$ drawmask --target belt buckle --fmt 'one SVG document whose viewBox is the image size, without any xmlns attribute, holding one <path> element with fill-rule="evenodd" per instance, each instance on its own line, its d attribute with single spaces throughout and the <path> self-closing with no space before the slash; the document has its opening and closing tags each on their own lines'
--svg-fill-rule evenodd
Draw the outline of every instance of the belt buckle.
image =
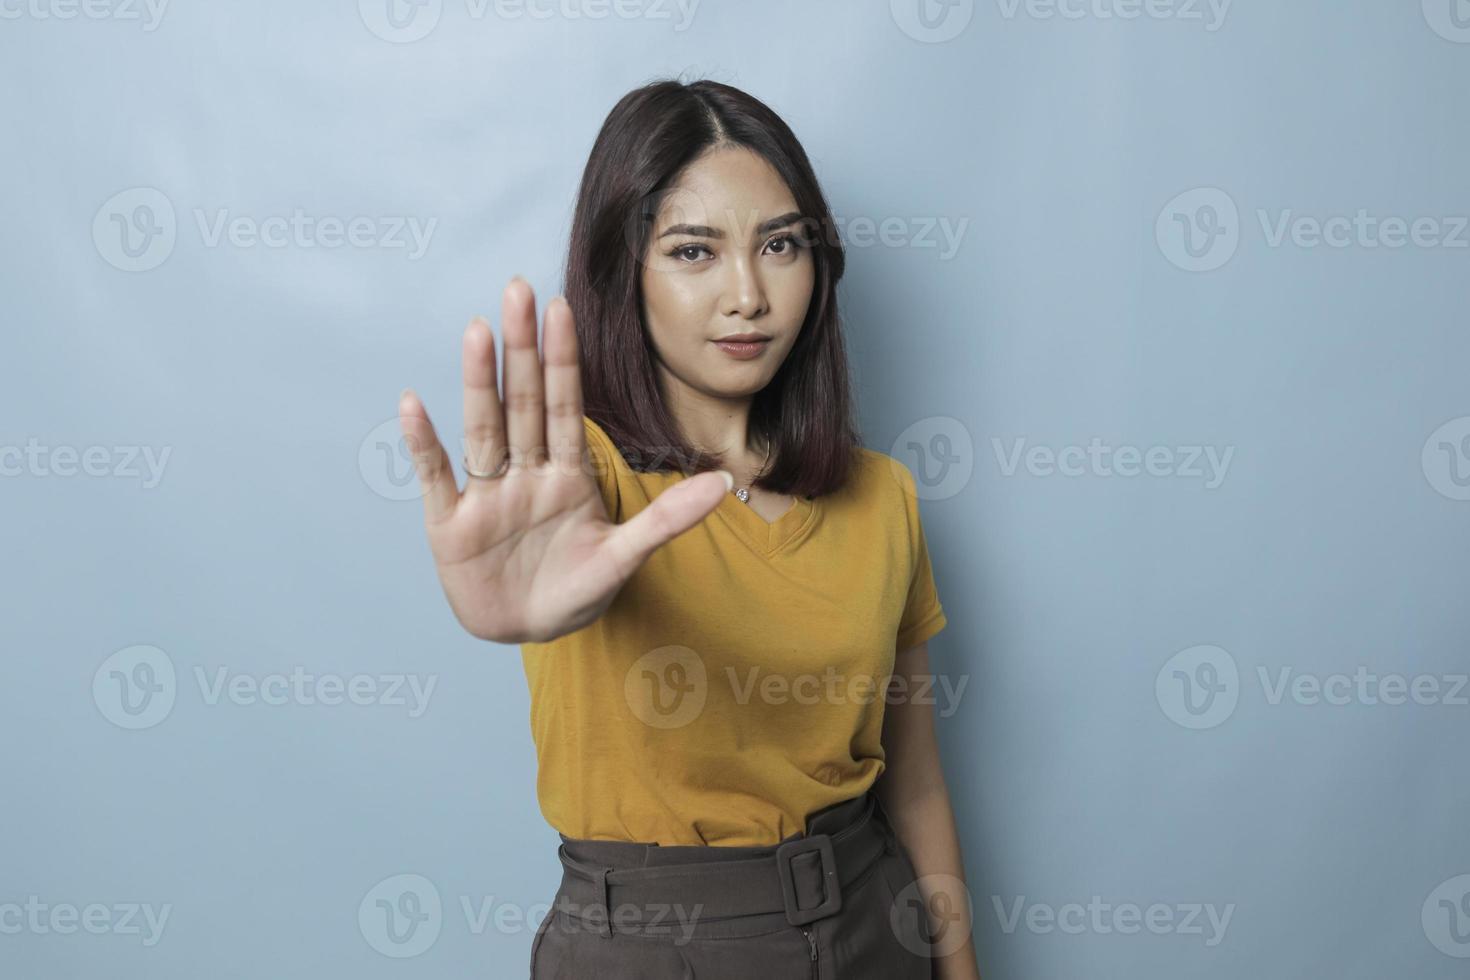
<svg viewBox="0 0 1470 980">
<path fill-rule="evenodd" d="M 834 913 L 841 908 L 840 885 L 831 838 L 826 834 L 814 834 L 780 844 L 775 853 L 778 877 L 781 884 L 786 917 L 791 925 L 801 925 Z M 821 876 L 825 899 L 818 905 L 808 908 L 799 908 L 791 861 L 797 856 L 812 851 L 819 853 L 821 858 Z"/>
</svg>

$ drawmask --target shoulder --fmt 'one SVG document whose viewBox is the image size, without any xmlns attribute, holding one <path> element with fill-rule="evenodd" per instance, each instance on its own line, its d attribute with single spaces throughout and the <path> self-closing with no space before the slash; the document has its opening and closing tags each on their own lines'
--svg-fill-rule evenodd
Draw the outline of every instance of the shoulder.
<svg viewBox="0 0 1470 980">
<path fill-rule="evenodd" d="M 620 499 L 619 475 L 629 469 L 619 450 L 603 428 L 590 417 L 583 414 L 583 424 L 586 444 L 591 460 L 593 475 L 597 482 L 609 515 L 614 520 L 618 519 Z"/>
<path fill-rule="evenodd" d="M 582 419 L 589 447 L 595 442 L 601 447 L 609 447 L 613 445 L 610 438 L 600 425 L 589 416 L 583 414 Z"/>
<path fill-rule="evenodd" d="M 614 440 L 602 426 L 589 416 L 583 414 L 583 424 L 586 443 L 595 460 L 607 467 L 627 468 L 626 461 Z"/>
<path fill-rule="evenodd" d="M 915 479 L 911 471 L 902 461 L 880 451 L 861 446 L 855 449 L 850 490 L 854 495 L 870 501 L 888 513 L 911 513 L 916 510 L 917 495 Z"/>
</svg>

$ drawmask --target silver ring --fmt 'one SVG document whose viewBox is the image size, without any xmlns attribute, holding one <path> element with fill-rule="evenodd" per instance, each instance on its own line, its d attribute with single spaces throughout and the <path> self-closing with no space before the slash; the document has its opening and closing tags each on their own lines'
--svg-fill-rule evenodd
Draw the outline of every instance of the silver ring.
<svg viewBox="0 0 1470 980">
<path fill-rule="evenodd" d="M 462 457 L 463 466 L 468 476 L 486 479 L 493 479 L 501 477 L 509 468 L 511 458 L 507 455 L 495 472 L 482 472 L 474 470 L 471 466 L 467 456 Z"/>
</svg>

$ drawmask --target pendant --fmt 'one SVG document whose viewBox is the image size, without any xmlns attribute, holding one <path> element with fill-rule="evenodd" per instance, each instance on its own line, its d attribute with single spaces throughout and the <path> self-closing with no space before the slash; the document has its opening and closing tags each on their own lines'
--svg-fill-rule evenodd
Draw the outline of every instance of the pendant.
<svg viewBox="0 0 1470 980">
<path fill-rule="evenodd" d="M 749 490 L 743 487 L 734 491 L 735 496 L 742 502 L 748 502 L 749 496 Z"/>
</svg>

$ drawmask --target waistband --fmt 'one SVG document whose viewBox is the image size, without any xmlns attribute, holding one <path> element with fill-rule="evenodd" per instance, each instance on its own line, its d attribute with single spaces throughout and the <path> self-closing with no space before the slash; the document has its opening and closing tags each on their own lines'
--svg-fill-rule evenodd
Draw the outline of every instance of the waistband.
<svg viewBox="0 0 1470 980">
<path fill-rule="evenodd" d="M 558 856 L 565 870 L 557 898 L 559 910 L 583 921 L 588 929 L 610 938 L 614 931 L 652 933 L 667 919 L 669 908 L 697 907 L 699 920 L 707 922 L 754 915 L 783 913 L 791 925 L 801 925 L 834 914 L 841 909 L 842 890 L 860 877 L 879 857 L 897 851 L 897 838 L 872 789 L 862 795 L 827 808 L 808 818 L 806 834 L 794 833 L 778 844 L 752 847 L 678 846 L 561 837 Z"/>
</svg>

